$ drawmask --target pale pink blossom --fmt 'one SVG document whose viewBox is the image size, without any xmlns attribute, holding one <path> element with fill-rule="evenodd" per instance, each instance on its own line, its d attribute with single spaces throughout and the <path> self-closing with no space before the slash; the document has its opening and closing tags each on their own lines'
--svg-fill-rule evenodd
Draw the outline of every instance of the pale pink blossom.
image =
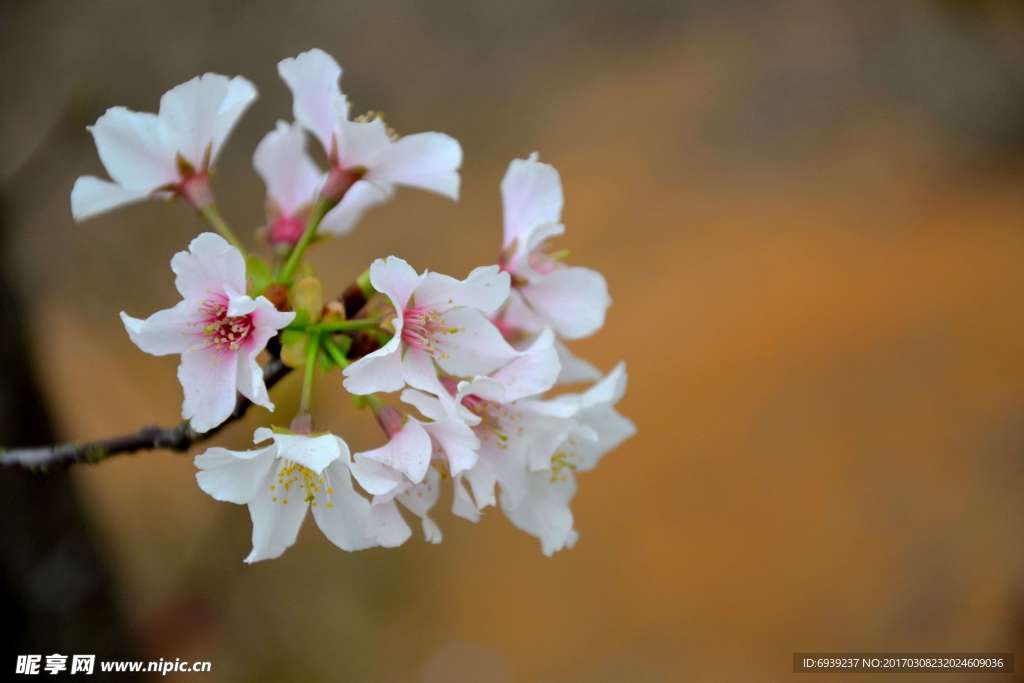
<svg viewBox="0 0 1024 683">
<path fill-rule="evenodd" d="M 516 159 L 511 162 L 501 184 L 504 214 L 504 236 L 501 266 L 512 275 L 512 291 L 497 323 L 508 337 L 530 339 L 549 325 L 563 339 L 578 339 L 591 335 L 603 325 L 607 309 L 611 302 L 604 277 L 596 271 L 583 267 L 566 265 L 560 255 L 552 252 L 549 240 L 564 233 L 561 218 L 563 195 L 559 174 L 553 166 L 538 161 L 535 153 L 527 159 Z M 563 373 L 559 381 L 565 383 L 594 380 L 601 375 L 592 365 L 574 356 L 564 344 L 556 341 L 556 349 L 562 361 Z"/>
<path fill-rule="evenodd" d="M 553 402 L 575 407 L 572 426 L 548 460 L 546 467 L 532 466 L 520 488 L 513 490 L 503 486 L 500 502 L 502 510 L 513 524 L 541 541 L 543 553 L 549 556 L 560 549 L 573 547 L 577 540 L 570 503 L 576 492 L 576 473 L 593 469 L 605 454 L 614 449 L 637 431 L 634 424 L 616 411 L 615 407 L 625 392 L 627 380 L 625 364 L 621 362 L 615 369 L 584 393 L 559 396 Z"/>
<path fill-rule="evenodd" d="M 278 122 L 276 128 L 265 136 L 258 145 L 254 154 L 254 166 L 264 181 L 267 191 L 266 208 L 268 220 L 267 237 L 271 243 L 292 246 L 297 243 L 305 229 L 312 205 L 323 182 L 323 174 L 305 151 L 305 135 L 300 125 Z"/>
<path fill-rule="evenodd" d="M 392 308 L 389 315 L 393 336 L 384 346 L 348 366 L 344 372 L 346 389 L 355 394 L 396 391 L 407 385 L 437 394 L 444 392 L 437 377 L 437 366 L 450 375 L 464 377 L 487 374 L 505 365 L 520 355 L 505 339 L 489 319 L 508 297 L 509 277 L 495 266 L 477 268 L 463 281 L 429 271 L 418 275 L 403 259 L 392 256 L 385 259 L 377 259 L 370 267 L 370 281 L 375 290 L 387 296 Z"/>
<path fill-rule="evenodd" d="M 154 196 L 182 195 L 199 207 L 209 203 L 207 176 L 232 129 L 257 95 L 254 86 L 243 77 L 230 77 L 209 73 L 176 86 L 162 96 L 158 114 L 134 112 L 122 107 L 109 108 L 89 129 L 94 138 L 100 158 L 110 177 L 110 181 L 93 176 L 84 176 L 77 179 L 71 194 L 72 215 L 80 221 L 120 206 Z"/>
<path fill-rule="evenodd" d="M 443 133 L 427 132 L 398 137 L 378 118 L 349 120 L 349 105 L 339 86 L 342 69 L 331 56 L 317 48 L 279 62 L 278 72 L 292 92 L 294 118 L 318 140 L 331 164 L 321 194 L 341 200 L 324 218 L 320 225 L 321 232 L 343 234 L 349 231 L 366 210 L 389 199 L 396 185 L 420 188 L 457 200 L 459 188 L 458 170 L 462 160 L 462 151 L 457 141 Z"/>
<path fill-rule="evenodd" d="M 154 355 L 181 354 L 178 376 L 184 390 L 182 414 L 196 431 L 205 432 L 222 423 L 234 409 L 237 391 L 255 403 L 273 410 L 257 358 L 269 340 L 294 319 L 294 312 L 279 312 L 266 298 L 246 296 L 245 262 L 240 252 L 216 233 L 203 233 L 191 241 L 188 251 L 178 252 L 170 262 L 182 301 L 172 308 L 160 311 L 143 320 L 121 313 L 121 318 L 132 341 L 145 352 Z"/>
</svg>

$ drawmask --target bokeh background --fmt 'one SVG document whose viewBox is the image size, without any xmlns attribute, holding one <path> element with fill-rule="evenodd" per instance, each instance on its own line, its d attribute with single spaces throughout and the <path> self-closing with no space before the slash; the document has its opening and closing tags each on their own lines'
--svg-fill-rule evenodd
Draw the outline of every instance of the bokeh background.
<svg viewBox="0 0 1024 683">
<path fill-rule="evenodd" d="M 398 131 L 441 130 L 456 136 L 466 151 L 460 203 L 412 191 L 368 215 L 352 236 L 319 248 L 314 262 L 330 287 L 340 289 L 373 258 L 396 252 L 417 266 L 458 274 L 495 259 L 500 237 L 499 181 L 509 160 L 535 151 L 562 171 L 572 260 L 606 273 L 614 300 L 605 330 L 575 348 L 606 370 L 625 358 L 631 386 L 620 408 L 638 424 L 639 434 L 582 479 L 574 509 L 582 538 L 576 549 L 549 559 L 493 510 L 475 527 L 439 510 L 445 543 L 348 554 L 336 550 L 308 523 L 297 545 L 278 560 L 246 567 L 250 523 L 245 508 L 215 502 L 196 488 L 189 457 L 148 453 L 41 479 L 0 472 L 4 618 L 14 651 L 128 653 L 147 658 L 212 659 L 215 681 L 285 680 L 562 682 L 789 679 L 794 651 L 1014 651 L 1024 656 L 1024 313 L 1024 10 L 1012 2 L 666 2 L 662 0 L 403 2 L 14 2 L 0 3 L 0 150 L 4 293 L 3 445 L 85 439 L 176 420 L 181 402 L 172 359 L 145 356 L 129 343 L 116 313 L 146 314 L 176 301 L 167 263 L 201 227 L 184 206 L 146 203 L 76 226 L 67 199 L 75 176 L 102 171 L 85 126 L 112 104 L 154 111 L 164 90 L 203 71 L 248 75 L 261 94 L 223 153 L 215 186 L 226 217 L 241 232 L 262 225 L 262 186 L 251 168 L 251 150 L 278 118 L 290 118 L 290 98 L 276 74 L 276 61 L 317 45 L 337 56 L 354 110 L 381 110 Z M 334 381 L 318 390 L 318 420 L 362 449 L 380 440 L 373 421 L 353 410 Z M 225 440 L 240 447 L 267 413 L 255 409 Z M 298 389 L 292 377 L 280 387 L 279 411 L 289 415 Z"/>
</svg>

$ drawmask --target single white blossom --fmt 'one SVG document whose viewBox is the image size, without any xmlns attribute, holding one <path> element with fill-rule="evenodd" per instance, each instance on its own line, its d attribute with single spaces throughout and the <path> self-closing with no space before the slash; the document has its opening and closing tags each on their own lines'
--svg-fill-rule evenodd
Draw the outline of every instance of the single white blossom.
<svg viewBox="0 0 1024 683">
<path fill-rule="evenodd" d="M 584 393 L 559 396 L 554 402 L 578 408 L 573 417 L 574 424 L 549 460 L 548 468 L 531 468 L 524 487 L 518 491 L 503 488 L 500 502 L 502 510 L 514 525 L 539 539 L 544 554 L 549 556 L 560 549 L 573 547 L 579 536 L 574 529 L 570 503 L 576 491 L 575 473 L 593 469 L 604 455 L 637 432 L 634 424 L 614 409 L 626 390 L 627 378 L 625 364 L 621 363 L 604 378 Z"/>
<path fill-rule="evenodd" d="M 378 118 L 349 121 L 349 105 L 339 86 L 342 69 L 331 56 L 317 48 L 279 62 L 278 72 L 293 93 L 293 111 L 295 119 L 319 141 L 331 164 L 323 190 L 324 194 L 341 197 L 341 201 L 325 216 L 320 225 L 320 231 L 336 234 L 347 233 L 366 210 L 389 199 L 397 184 L 431 191 L 453 199 L 458 199 L 459 181 L 458 170 L 462 160 L 462 152 L 458 142 L 443 133 L 428 132 L 398 137 Z"/>
<path fill-rule="evenodd" d="M 265 297 L 252 298 L 246 294 L 245 262 L 240 252 L 216 233 L 203 233 L 191 241 L 188 251 L 178 252 L 170 261 L 182 301 L 172 308 L 160 311 L 143 320 L 121 313 L 121 318 L 132 341 L 144 352 L 154 355 L 181 354 L 178 376 L 185 393 L 182 414 L 196 431 L 205 432 L 222 423 L 234 408 L 237 391 L 253 402 L 273 411 L 257 358 L 269 340 L 294 319 L 294 312 L 279 312 Z"/>
<path fill-rule="evenodd" d="M 461 377 L 485 375 L 505 365 L 520 355 L 505 339 L 489 319 L 508 297 L 509 275 L 499 272 L 497 265 L 474 269 L 463 281 L 429 271 L 419 275 L 402 259 L 392 256 L 385 259 L 377 259 L 370 267 L 370 282 L 375 289 L 388 297 L 392 307 L 390 324 L 395 334 L 385 345 L 348 366 L 344 371 L 346 389 L 355 394 L 396 391 L 407 385 L 437 394 L 443 393 L 437 374 L 435 363 L 448 374 Z"/>
<path fill-rule="evenodd" d="M 561 217 L 563 194 L 559 174 L 553 166 L 539 162 L 534 154 L 527 159 L 516 159 L 511 162 L 501 184 L 504 215 L 504 231 L 502 267 L 512 275 L 512 289 L 507 303 L 496 322 L 509 340 L 528 342 L 545 327 L 552 327 L 559 337 L 572 340 L 590 336 L 603 325 L 607 308 L 611 302 L 604 277 L 592 269 L 565 265 L 560 254 L 551 252 L 549 240 L 564 233 Z M 588 362 L 578 358 L 559 340 L 555 345 L 562 364 L 561 384 L 591 381 L 600 377 L 600 372 Z"/>
<path fill-rule="evenodd" d="M 72 215 L 80 221 L 120 206 L 156 195 L 181 194 L 200 206 L 208 202 L 207 175 L 235 124 L 257 96 L 254 86 L 244 78 L 208 73 L 176 86 L 162 96 L 158 114 L 134 112 L 122 107 L 108 109 L 89 130 L 93 135 L 100 158 L 112 181 L 90 176 L 78 177 L 71 194 Z"/>
<path fill-rule="evenodd" d="M 258 428 L 254 434 L 254 444 L 272 440 L 269 446 L 248 451 L 233 451 L 216 446 L 195 457 L 198 484 L 202 490 L 217 500 L 248 505 L 253 526 L 251 553 L 244 559 L 247 563 L 276 558 L 294 543 L 307 511 L 310 507 L 317 524 L 330 541 L 344 550 L 352 551 L 376 546 L 369 524 L 370 504 L 351 486 L 349 448 L 343 440 L 331 434 L 312 436 L 276 433 L 266 428 Z"/>
</svg>

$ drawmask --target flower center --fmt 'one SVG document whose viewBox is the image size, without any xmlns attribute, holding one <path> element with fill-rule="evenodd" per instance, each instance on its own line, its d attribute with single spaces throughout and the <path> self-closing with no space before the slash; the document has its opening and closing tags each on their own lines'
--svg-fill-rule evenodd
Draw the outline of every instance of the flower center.
<svg viewBox="0 0 1024 683">
<path fill-rule="evenodd" d="M 402 340 L 411 347 L 426 351 L 432 355 L 438 355 L 439 349 L 436 336 L 443 334 L 454 334 L 460 331 L 458 327 L 446 327 L 440 313 L 435 310 L 424 307 L 414 307 L 404 311 L 403 318 Z"/>
<path fill-rule="evenodd" d="M 252 333 L 254 326 L 251 314 L 240 316 L 227 316 L 227 301 L 217 299 L 211 299 L 203 302 L 201 309 L 204 315 L 204 323 L 202 334 L 207 338 L 209 345 L 218 350 L 231 351 L 237 351 Z"/>
<path fill-rule="evenodd" d="M 290 501 L 300 500 L 314 507 L 318 505 L 318 496 L 324 498 L 325 507 L 333 509 L 333 503 L 330 499 L 333 489 L 325 473 L 318 475 L 312 470 L 293 461 L 282 459 L 282 464 L 278 470 L 275 482 L 271 484 L 269 488 L 272 495 L 272 502 L 288 505 Z"/>
<path fill-rule="evenodd" d="M 481 422 L 473 428 L 475 433 L 482 442 L 489 442 L 503 450 L 508 447 L 509 431 L 516 428 L 514 416 L 503 406 L 474 394 L 463 396 L 462 403 L 467 409 L 481 418 Z"/>
</svg>

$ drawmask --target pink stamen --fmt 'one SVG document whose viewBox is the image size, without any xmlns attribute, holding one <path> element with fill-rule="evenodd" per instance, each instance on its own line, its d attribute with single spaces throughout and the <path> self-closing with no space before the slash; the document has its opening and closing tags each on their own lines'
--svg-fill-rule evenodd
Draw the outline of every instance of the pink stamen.
<svg viewBox="0 0 1024 683">
<path fill-rule="evenodd" d="M 486 406 L 487 401 L 479 396 L 474 394 L 466 395 L 462 400 L 462 404 L 469 410 L 475 414 L 482 415 Z"/>
<path fill-rule="evenodd" d="M 250 336 L 254 328 L 253 315 L 249 314 L 241 316 L 227 316 L 228 301 L 223 297 L 205 300 L 200 308 L 204 316 L 204 323 L 202 334 L 207 338 L 209 346 L 221 351 L 238 351 Z"/>
<path fill-rule="evenodd" d="M 402 341 L 413 348 L 433 353 L 437 348 L 434 336 L 444 330 L 440 316 L 436 311 L 423 307 L 415 307 L 405 311 L 403 317 Z"/>
</svg>

